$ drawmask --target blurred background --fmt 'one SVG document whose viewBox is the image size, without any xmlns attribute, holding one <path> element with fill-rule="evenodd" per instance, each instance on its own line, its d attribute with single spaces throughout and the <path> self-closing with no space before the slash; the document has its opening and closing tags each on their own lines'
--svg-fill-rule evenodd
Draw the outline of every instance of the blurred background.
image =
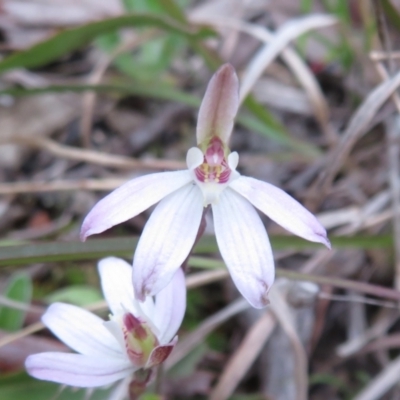
<svg viewBox="0 0 400 400">
<path fill-rule="evenodd" d="M 0 11 L 0 400 L 108 400 L 111 389 L 91 391 L 77 390 L 31 379 L 22 366 L 27 355 L 45 351 L 68 351 L 39 321 L 49 303 L 61 301 L 84 306 L 106 317 L 107 311 L 99 286 L 96 265 L 101 256 L 113 255 L 131 259 L 134 247 L 151 210 L 81 244 L 78 239 L 81 220 L 100 198 L 127 180 L 147 173 L 185 168 L 186 151 L 195 144 L 195 129 L 198 107 L 212 73 L 224 62 L 231 62 L 239 74 L 243 101 L 231 139 L 231 149 L 240 152 L 239 171 L 283 188 L 316 215 L 329 232 L 332 251 L 292 236 L 263 216 L 274 250 L 278 277 L 271 294 L 271 305 L 264 310 L 252 310 L 234 289 L 217 249 L 210 222 L 187 264 L 188 307 L 179 342 L 156 385 L 151 386 L 142 399 L 340 400 L 400 399 L 400 313 L 400 98 L 396 91 L 400 83 L 400 1 L 394 0 L 197 0 L 1 0 Z"/>
</svg>

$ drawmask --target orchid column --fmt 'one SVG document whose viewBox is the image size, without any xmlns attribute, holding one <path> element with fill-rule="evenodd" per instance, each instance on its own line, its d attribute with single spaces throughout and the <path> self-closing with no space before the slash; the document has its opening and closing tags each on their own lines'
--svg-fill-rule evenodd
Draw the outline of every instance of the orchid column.
<svg viewBox="0 0 400 400">
<path fill-rule="evenodd" d="M 159 202 L 146 225 L 139 241 L 133 260 L 133 281 L 137 298 L 143 302 L 148 295 L 155 295 L 170 282 L 176 271 L 187 257 L 195 241 L 204 208 L 211 205 L 217 242 L 222 256 L 239 291 L 255 308 L 262 308 L 268 304 L 267 294 L 274 280 L 274 261 L 268 237 L 262 222 L 253 206 L 289 231 L 308 240 L 322 243 L 330 247 L 325 230 L 315 217 L 290 196 L 275 186 L 252 178 L 241 176 L 236 170 L 239 159 L 237 152 L 230 152 L 228 145 L 239 103 L 239 84 L 237 76 L 232 66 L 226 63 L 214 75 L 209 84 L 200 108 L 197 126 L 197 146 L 188 150 L 187 157 L 188 170 L 151 174 L 129 181 L 100 201 L 90 212 L 84 220 L 81 233 L 82 241 L 88 236 L 100 232 L 137 215 L 149 207 Z"/>
</svg>

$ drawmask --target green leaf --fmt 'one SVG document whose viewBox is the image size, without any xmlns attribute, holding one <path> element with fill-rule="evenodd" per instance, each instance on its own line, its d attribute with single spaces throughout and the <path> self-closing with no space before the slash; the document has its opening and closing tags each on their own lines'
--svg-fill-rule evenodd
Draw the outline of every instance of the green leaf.
<svg viewBox="0 0 400 400">
<path fill-rule="evenodd" d="M 26 244 L 2 247 L 0 254 L 0 266 L 23 265 L 31 263 L 77 260 L 97 260 L 102 257 L 113 255 L 123 257 L 130 259 L 138 241 L 138 237 L 120 237 L 111 239 L 91 239 L 84 243 L 78 242 L 54 242 L 46 243 Z M 393 248 L 393 237 L 390 235 L 380 235 L 374 236 L 370 236 L 338 237 L 330 237 L 333 248 L 357 248 L 361 249 L 384 248 Z M 321 244 L 310 242 L 295 236 L 272 236 L 271 234 L 270 238 L 273 249 L 285 249 L 300 250 L 322 248 Z M 218 250 L 214 236 L 203 236 L 199 241 L 194 250 L 195 254 L 213 253 Z"/>
<path fill-rule="evenodd" d="M 103 389 L 97 389 L 89 398 L 86 389 L 79 389 L 68 387 L 63 388 L 61 385 L 55 383 L 37 380 L 33 379 L 25 373 L 17 374 L 0 378 L 0 400 L 49 400 L 53 399 L 60 400 L 108 400 L 114 387 Z"/>
<path fill-rule="evenodd" d="M 72 285 L 65 288 L 59 289 L 44 298 L 45 301 L 49 303 L 58 302 L 64 302 L 72 304 L 79 306 L 85 306 L 103 300 L 103 297 L 100 291 L 96 288 L 86 285 Z"/>
<path fill-rule="evenodd" d="M 400 31 L 400 16 L 399 12 L 396 7 L 394 7 L 390 0 L 381 0 L 381 5 L 384 12 L 387 17 L 391 22 L 396 29 Z"/>
<path fill-rule="evenodd" d="M 30 277 L 24 274 L 17 273 L 13 275 L 7 285 L 3 293 L 3 296 L 11 300 L 17 301 L 22 303 L 29 304 L 31 300 L 32 292 L 32 285 Z M 26 312 L 18 309 L 1 306 L 0 309 L 0 329 L 13 332 L 21 329 L 24 321 Z"/>
<path fill-rule="evenodd" d="M 171 19 L 162 15 L 146 13 L 136 13 L 94 22 L 75 28 L 65 30 L 44 41 L 37 44 L 26 50 L 11 55 L 0 62 L 0 73 L 10 69 L 23 67 L 28 68 L 38 67 L 55 60 L 64 55 L 89 43 L 100 35 L 114 31 L 121 28 L 134 27 L 153 27 L 178 34 L 192 40 L 196 40 L 214 35 L 213 31 L 207 28 L 192 29 L 182 25 Z"/>
</svg>

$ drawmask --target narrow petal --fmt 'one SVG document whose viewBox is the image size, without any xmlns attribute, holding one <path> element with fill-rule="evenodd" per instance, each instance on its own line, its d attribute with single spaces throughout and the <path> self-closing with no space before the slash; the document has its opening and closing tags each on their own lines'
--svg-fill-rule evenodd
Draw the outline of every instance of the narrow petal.
<svg viewBox="0 0 400 400">
<path fill-rule="evenodd" d="M 323 244 L 329 248 L 331 248 L 325 229 L 319 222 L 313 214 L 312 214 L 293 198 L 282 190 L 275 186 L 270 184 L 253 178 L 242 176 L 231 183 L 230 187 L 242 195 L 256 207 L 274 221 L 289 231 L 301 237 L 314 242 L 318 242 Z"/>
<path fill-rule="evenodd" d="M 86 217 L 82 225 L 81 232 L 81 240 L 85 240 L 89 235 L 100 233 L 115 225 L 123 222 L 137 215 L 159 201 L 164 197 L 190 182 L 192 178 L 188 170 L 183 171 L 165 172 L 147 175 L 131 180 L 112 192 L 96 204 Z"/>
<path fill-rule="evenodd" d="M 262 308 L 268 304 L 267 294 L 274 280 L 274 262 L 271 247 L 264 227 L 256 211 L 248 201 L 228 187 L 220 196 L 219 203 L 212 205 L 216 238 L 222 256 L 238 289 L 254 308 Z"/>
<path fill-rule="evenodd" d="M 203 210 L 203 203 L 201 191 L 195 184 L 190 184 L 171 194 L 160 202 L 155 209 L 145 227 L 140 239 L 134 256 L 133 267 L 133 280 L 135 295 L 139 300 L 143 301 L 147 295 L 155 295 L 169 283 L 177 270 L 185 260 L 193 245 L 199 228 Z"/>
<path fill-rule="evenodd" d="M 159 331 L 159 337 L 158 337 L 160 344 L 167 344 L 174 337 L 182 322 L 186 308 L 186 287 L 184 273 L 180 267 L 175 274 L 171 282 L 162 290 L 156 295 L 155 313 L 153 321 Z"/>
<path fill-rule="evenodd" d="M 86 310 L 69 304 L 57 303 L 53 303 L 47 310 L 42 319 L 43 323 L 62 341 L 72 349 L 87 356 L 99 356 L 119 358 L 122 357 L 122 352 L 118 343 L 112 334 L 104 327 L 102 319 Z"/>
<path fill-rule="evenodd" d="M 136 315 L 138 311 L 135 305 L 136 301 L 134 297 L 133 287 L 131 282 L 132 278 L 132 266 L 123 260 L 115 257 L 108 257 L 99 261 L 98 267 L 103 294 L 111 311 L 114 315 L 128 311 Z"/>
<path fill-rule="evenodd" d="M 154 366 L 158 365 L 165 361 L 171 353 L 173 349 L 177 342 L 178 337 L 175 337 L 173 341 L 170 343 L 166 345 L 159 346 L 154 349 L 153 350 L 150 355 L 146 365 L 145 368 L 150 368 Z"/>
<path fill-rule="evenodd" d="M 90 357 L 79 354 L 57 353 L 49 352 L 47 353 L 41 353 L 29 356 L 25 362 L 25 366 L 29 374 L 38 379 L 45 380 L 78 387 L 94 387 L 105 386 L 123 378 L 130 374 L 134 371 L 134 367 L 127 361 L 112 359 L 105 357 Z"/>
<path fill-rule="evenodd" d="M 239 105 L 239 82 L 234 69 L 230 64 L 224 64 L 213 76 L 210 81 L 200 107 L 198 118 L 196 134 L 197 136 L 197 143 L 200 144 L 213 135 L 217 135 L 225 144 L 229 140 L 233 127 L 234 121 Z"/>
</svg>

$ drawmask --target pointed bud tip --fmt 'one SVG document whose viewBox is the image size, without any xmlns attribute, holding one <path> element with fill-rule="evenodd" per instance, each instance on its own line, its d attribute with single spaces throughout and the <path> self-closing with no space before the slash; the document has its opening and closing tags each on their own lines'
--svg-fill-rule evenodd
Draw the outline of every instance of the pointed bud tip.
<svg viewBox="0 0 400 400">
<path fill-rule="evenodd" d="M 322 243 L 330 250 L 332 250 L 332 246 L 330 241 L 326 235 L 322 237 Z"/>
<path fill-rule="evenodd" d="M 227 143 L 231 134 L 235 117 L 239 106 L 239 81 L 234 68 L 231 64 L 224 64 L 213 75 L 208 85 L 199 111 L 197 129 L 196 128 L 197 142 L 200 145 L 208 140 L 213 136 L 219 136 L 224 143 Z"/>
<path fill-rule="evenodd" d="M 227 74 L 236 75 L 236 72 L 233 66 L 229 63 L 224 63 L 226 64 L 221 65 L 216 72 L 215 75 L 223 74 Z"/>
</svg>

